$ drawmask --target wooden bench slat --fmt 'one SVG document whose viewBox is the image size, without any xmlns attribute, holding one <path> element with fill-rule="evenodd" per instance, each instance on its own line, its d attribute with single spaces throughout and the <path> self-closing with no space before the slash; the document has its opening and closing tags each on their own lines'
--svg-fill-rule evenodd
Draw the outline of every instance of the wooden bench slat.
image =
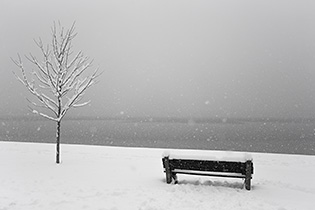
<svg viewBox="0 0 315 210">
<path fill-rule="evenodd" d="M 241 175 L 240 173 L 240 175 L 230 174 L 212 173 L 202 173 L 190 171 L 180 170 L 173 170 L 174 173 L 179 174 L 195 175 L 206 176 L 222 177 L 229 178 L 245 178 L 245 175 Z"/>
<path fill-rule="evenodd" d="M 246 168 L 245 163 L 239 162 L 234 162 L 218 161 L 214 161 L 194 160 L 170 159 L 170 165 L 171 169 L 181 169 L 192 170 L 205 171 L 209 171 L 211 168 L 211 171 L 220 172 L 227 172 L 231 171 L 237 173 L 245 174 L 246 173 L 245 166 Z"/>
</svg>

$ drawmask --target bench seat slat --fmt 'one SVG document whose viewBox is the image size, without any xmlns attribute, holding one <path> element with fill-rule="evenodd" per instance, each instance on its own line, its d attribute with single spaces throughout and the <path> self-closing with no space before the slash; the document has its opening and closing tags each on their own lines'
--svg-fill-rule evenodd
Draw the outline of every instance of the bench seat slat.
<svg viewBox="0 0 315 210">
<path fill-rule="evenodd" d="M 236 174 L 232 174 L 224 173 L 226 174 L 220 173 L 203 173 L 200 171 L 201 172 L 192 171 L 182 170 L 178 170 L 174 169 L 176 170 L 171 171 L 177 174 L 195 175 L 206 176 L 222 177 L 231 178 L 245 178 L 245 175 L 239 174 L 240 175 Z"/>
</svg>

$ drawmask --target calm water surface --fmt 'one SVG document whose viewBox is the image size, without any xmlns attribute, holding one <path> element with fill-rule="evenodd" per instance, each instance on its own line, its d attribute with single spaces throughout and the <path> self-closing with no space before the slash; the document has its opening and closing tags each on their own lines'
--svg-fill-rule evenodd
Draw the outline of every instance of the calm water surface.
<svg viewBox="0 0 315 210">
<path fill-rule="evenodd" d="M 62 128 L 61 139 L 62 143 L 73 144 L 101 145 L 112 146 L 142 147 L 163 148 L 195 149 L 214 150 L 225 150 L 278 153 L 297 154 L 315 155 L 315 120 L 307 120 L 297 119 L 293 120 L 247 119 L 168 119 L 158 118 L 152 119 L 134 118 L 132 119 L 65 119 L 62 123 Z M 41 118 L 0 118 L 0 141 L 42 142 L 47 143 L 55 143 L 55 123 Z"/>
</svg>

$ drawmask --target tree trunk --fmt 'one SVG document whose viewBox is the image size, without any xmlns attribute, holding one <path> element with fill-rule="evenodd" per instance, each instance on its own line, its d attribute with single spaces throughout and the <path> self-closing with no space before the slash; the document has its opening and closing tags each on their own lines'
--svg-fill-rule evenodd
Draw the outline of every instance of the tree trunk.
<svg viewBox="0 0 315 210">
<path fill-rule="evenodd" d="M 60 131 L 61 121 L 59 121 L 57 122 L 56 135 L 56 163 L 59 164 L 60 162 Z"/>
</svg>

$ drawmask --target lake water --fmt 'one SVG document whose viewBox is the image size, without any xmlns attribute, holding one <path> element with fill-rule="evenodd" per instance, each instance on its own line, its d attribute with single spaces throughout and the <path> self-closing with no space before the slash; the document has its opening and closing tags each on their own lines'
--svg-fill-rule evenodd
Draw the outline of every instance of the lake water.
<svg viewBox="0 0 315 210">
<path fill-rule="evenodd" d="M 62 123 L 61 143 L 74 144 L 138 147 L 165 148 L 193 149 L 242 151 L 295 154 L 315 155 L 315 120 L 304 120 L 300 119 L 288 120 L 266 119 L 199 119 L 165 118 L 151 118 L 113 119 L 109 118 L 99 119 L 86 118 L 84 119 L 64 119 Z M 30 118 L 0 118 L 0 141 L 42 142 L 49 143 L 55 143 L 55 123 L 41 118 Z"/>
</svg>

